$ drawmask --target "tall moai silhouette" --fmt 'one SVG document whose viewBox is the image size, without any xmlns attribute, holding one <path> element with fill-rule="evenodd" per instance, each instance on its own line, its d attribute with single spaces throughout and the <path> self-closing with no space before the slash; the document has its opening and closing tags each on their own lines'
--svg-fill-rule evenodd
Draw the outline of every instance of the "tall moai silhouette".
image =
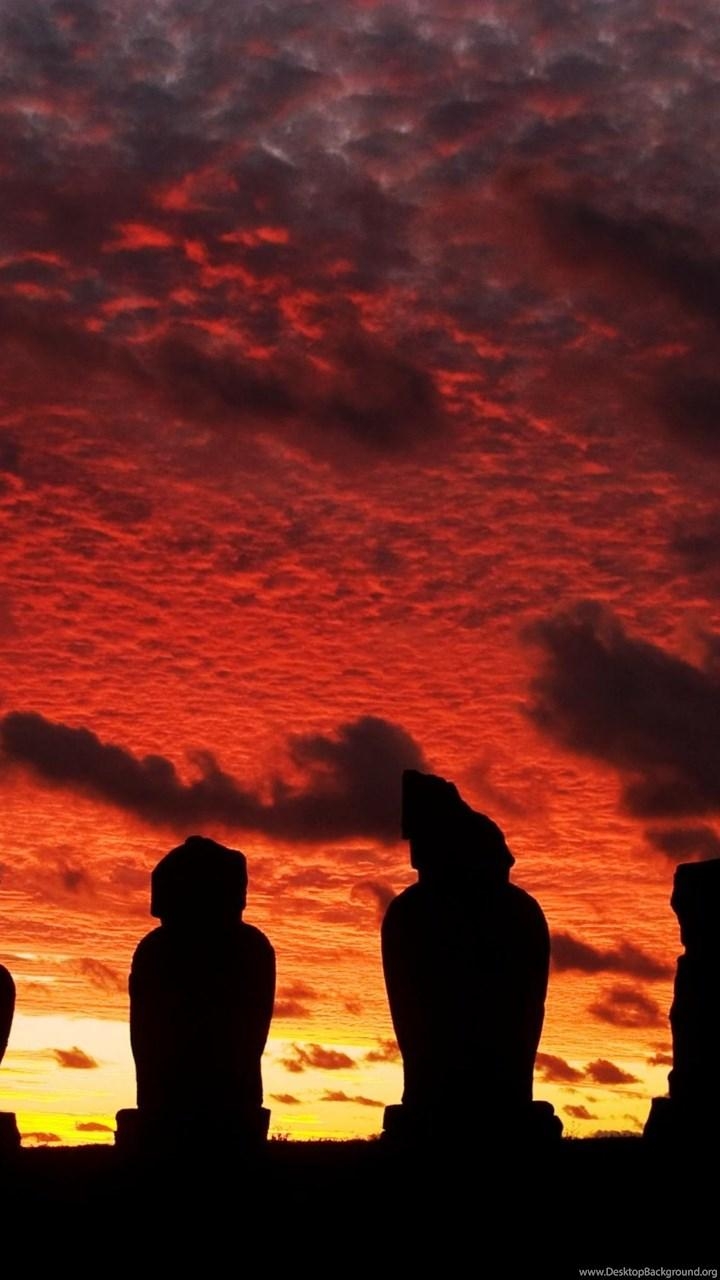
<svg viewBox="0 0 720 1280">
<path fill-rule="evenodd" d="M 1 1064 L 7 1047 L 14 1014 L 16 990 L 12 975 L 4 966 L 0 965 L 0 1064 Z M 15 1113 L 0 1111 L 0 1155 L 16 1150 L 20 1142 Z"/>
<path fill-rule="evenodd" d="M 254 1141 L 266 1137 L 270 1113 L 263 1108 L 261 1061 L 271 1023 L 275 989 L 275 954 L 264 933 L 243 921 L 248 881 L 245 855 L 201 836 L 191 836 L 158 863 L 151 877 L 151 913 L 162 923 L 138 944 L 130 972 L 130 1031 L 137 1078 L 137 1111 L 118 1114 L 118 1142 L 145 1140 L 171 1144 L 209 1142 L 215 1133 L 222 1140 Z"/>
<path fill-rule="evenodd" d="M 559 1136 L 563 1128 L 548 1103 L 532 1103 L 534 1061 L 543 1025 L 550 956 L 549 930 L 538 902 L 508 880 L 514 860 L 500 828 L 486 816 L 473 810 L 461 797 L 456 787 L 445 779 L 411 770 L 404 773 L 402 834 L 410 843 L 411 862 L 419 879 L 390 902 L 382 926 L 383 965 L 392 1018 L 403 1061 L 404 1087 L 402 1106 L 385 1109 L 386 1136 L 444 1140 L 452 1137 L 455 1105 L 465 1113 L 471 1096 L 480 1131 L 489 1137 Z"/>
<path fill-rule="evenodd" d="M 720 1137 L 720 1096 L 718 1089 L 720 1070 L 720 858 L 678 865 L 675 872 L 671 905 L 678 918 L 684 953 L 678 958 L 670 1016 L 673 1050 L 673 1065 L 668 1077 L 669 1097 L 653 1099 L 645 1131 L 646 1138 L 687 1143 L 708 1143 L 716 1147 Z"/>
</svg>

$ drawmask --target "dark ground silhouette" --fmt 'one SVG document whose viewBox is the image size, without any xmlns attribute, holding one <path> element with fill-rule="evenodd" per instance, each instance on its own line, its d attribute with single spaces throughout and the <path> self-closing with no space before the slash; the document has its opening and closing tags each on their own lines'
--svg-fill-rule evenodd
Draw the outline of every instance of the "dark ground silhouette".
<svg viewBox="0 0 720 1280">
<path fill-rule="evenodd" d="M 421 1152 L 408 1159 L 380 1141 L 339 1143 L 269 1142 L 257 1159 L 243 1160 L 229 1143 L 214 1159 L 176 1153 L 171 1161 L 126 1159 L 114 1148 L 21 1151 L 12 1169 L 0 1167 L 0 1196 L 7 1240 L 34 1265 L 43 1260 L 56 1268 L 72 1251 L 73 1269 L 105 1267 L 111 1258 L 115 1271 L 175 1265 L 191 1270 L 202 1262 L 204 1276 L 234 1266 L 308 1265 L 335 1275 L 366 1266 L 372 1276 L 406 1275 L 408 1266 L 444 1276 L 576 1278 L 578 1267 L 713 1266 L 717 1261 L 717 1213 L 715 1179 L 694 1163 L 680 1169 L 673 1157 L 638 1139 L 586 1139 L 544 1144 L 518 1154 L 515 1149 L 486 1151 L 481 1141 L 462 1144 L 453 1160 L 428 1158 Z"/>
<path fill-rule="evenodd" d="M 403 1059 L 404 1079 L 403 1109 L 390 1108 L 385 1122 L 437 1130 L 458 1098 L 480 1099 L 473 1111 L 486 1130 L 498 1123 L 502 1131 L 524 1124 L 533 1128 L 533 1116 L 541 1117 L 540 1125 L 553 1121 L 549 1103 L 532 1107 L 533 1068 L 543 1023 L 550 957 L 550 935 L 540 906 L 530 895 L 508 882 L 513 857 L 498 826 L 463 801 L 454 785 L 436 776 L 405 771 L 402 833 L 410 842 L 411 861 L 419 880 L 390 902 L 382 926 L 383 965 L 393 1023 Z M 549 1132 L 560 1135 L 560 1121 L 555 1121 Z"/>
</svg>

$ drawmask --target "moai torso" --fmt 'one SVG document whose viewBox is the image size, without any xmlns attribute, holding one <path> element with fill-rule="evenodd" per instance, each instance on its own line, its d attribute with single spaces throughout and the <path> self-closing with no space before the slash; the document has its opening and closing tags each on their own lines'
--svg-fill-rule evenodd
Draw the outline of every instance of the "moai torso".
<svg viewBox="0 0 720 1280">
<path fill-rule="evenodd" d="M 510 1105 L 531 1102 L 534 1061 L 542 1029 L 550 952 L 548 930 L 542 911 L 535 900 L 514 885 L 472 885 L 429 888 L 421 883 L 405 890 L 389 906 L 382 929 L 383 961 L 391 1013 L 404 1064 L 404 1103 L 427 1106 L 454 1096 L 483 1096 Z"/>
</svg>

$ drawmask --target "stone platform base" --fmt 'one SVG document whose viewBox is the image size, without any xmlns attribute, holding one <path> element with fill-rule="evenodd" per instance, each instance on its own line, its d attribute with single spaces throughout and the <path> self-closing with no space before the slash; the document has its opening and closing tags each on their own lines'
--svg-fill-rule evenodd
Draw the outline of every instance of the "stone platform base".
<svg viewBox="0 0 720 1280">
<path fill-rule="evenodd" d="M 222 1148 L 226 1152 L 233 1148 L 247 1152 L 261 1148 L 267 1138 L 271 1112 L 264 1107 L 253 1112 L 234 1115 L 223 1114 L 211 1119 L 208 1111 L 172 1113 L 143 1112 L 136 1109 L 123 1109 L 116 1114 L 115 1146 L 124 1154 L 184 1155 L 183 1153 Z"/>
<path fill-rule="evenodd" d="M 488 1114 L 472 1120 L 461 1120 L 456 1109 L 449 1105 L 444 1108 L 415 1108 L 402 1104 L 385 1107 L 382 1137 L 385 1141 L 400 1145 L 446 1145 L 462 1143 L 471 1137 L 472 1141 L 505 1146 L 554 1142 L 562 1137 L 563 1125 L 549 1102 L 536 1101 L 514 1110 L 499 1110 L 498 1114 Z"/>
<path fill-rule="evenodd" d="M 21 1141 L 15 1114 L 10 1112 L 0 1112 L 0 1158 L 13 1154 L 20 1149 Z"/>
</svg>

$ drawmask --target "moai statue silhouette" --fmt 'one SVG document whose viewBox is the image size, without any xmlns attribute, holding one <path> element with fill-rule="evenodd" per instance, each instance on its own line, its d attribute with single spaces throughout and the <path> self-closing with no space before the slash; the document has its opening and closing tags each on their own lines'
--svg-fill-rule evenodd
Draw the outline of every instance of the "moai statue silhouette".
<svg viewBox="0 0 720 1280">
<path fill-rule="evenodd" d="M 11 974 L 4 966 L 0 965 L 0 1063 L 2 1062 L 9 1038 L 15 1007 L 15 985 Z M 11 1112 L 0 1112 L 0 1155 L 15 1151 L 19 1147 L 20 1141 L 15 1114 Z"/>
<path fill-rule="evenodd" d="M 717 1088 L 720 1059 L 720 858 L 678 865 L 675 872 L 671 905 L 678 918 L 684 952 L 678 959 L 670 1017 L 673 1046 L 673 1066 L 669 1074 L 669 1098 L 654 1098 L 644 1135 L 653 1140 L 716 1145 L 720 1136 L 720 1102 Z"/>
<path fill-rule="evenodd" d="M 245 855 L 201 836 L 192 836 L 162 859 L 152 874 L 151 913 L 160 919 L 160 926 L 142 940 L 134 953 L 130 977 L 130 1031 L 137 1078 L 137 1113 L 119 1113 L 119 1138 L 135 1133 L 157 1135 L 159 1141 L 208 1141 L 213 1128 L 225 1143 L 233 1137 L 248 1142 L 266 1136 L 269 1114 L 263 1107 L 261 1063 L 272 1016 L 275 986 L 275 955 L 267 936 L 241 919 L 247 900 L 247 871 Z"/>
<path fill-rule="evenodd" d="M 385 1131 L 443 1139 L 452 1135 L 453 1102 L 473 1097 L 480 1129 L 487 1134 L 500 1125 L 504 1134 L 559 1136 L 562 1127 L 548 1104 L 532 1104 L 533 1065 L 542 1029 L 550 958 L 549 934 L 543 912 L 534 898 L 508 881 L 514 859 L 498 826 L 464 802 L 452 782 L 410 770 L 404 774 L 402 835 L 410 842 L 411 863 L 419 878 L 389 904 L 382 926 L 383 963 L 391 1013 L 403 1060 L 404 1078 L 403 1105 L 386 1110 Z"/>
</svg>

